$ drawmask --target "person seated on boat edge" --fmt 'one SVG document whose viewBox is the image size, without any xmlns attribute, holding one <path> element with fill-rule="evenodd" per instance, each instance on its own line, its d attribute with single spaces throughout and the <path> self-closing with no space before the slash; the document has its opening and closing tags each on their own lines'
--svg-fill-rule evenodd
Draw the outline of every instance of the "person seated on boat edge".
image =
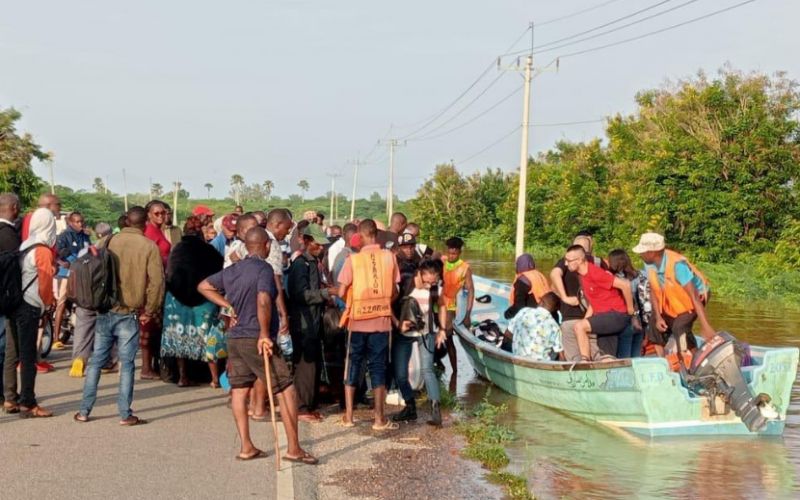
<svg viewBox="0 0 800 500">
<path fill-rule="evenodd" d="M 536 269 L 534 258 L 528 253 L 519 256 L 516 260 L 516 275 L 509 298 L 510 307 L 505 311 L 505 319 L 512 319 L 522 308 L 529 307 L 537 307 L 545 294 L 551 291 L 549 283 L 546 277 Z"/>
<path fill-rule="evenodd" d="M 655 346 L 658 356 L 665 357 L 665 346 L 671 334 L 677 341 L 684 335 L 686 344 L 680 346 L 680 351 L 693 351 L 698 347 L 691 329 L 696 319 L 700 319 L 703 337 L 709 339 L 717 334 L 708 321 L 705 308 L 710 296 L 710 287 L 708 279 L 687 259 L 679 253 L 666 248 L 664 237 L 657 233 L 646 233 L 641 236 L 639 244 L 632 249 L 639 254 L 645 264 L 644 270 L 648 274 L 651 292 L 651 303 L 653 307 L 653 321 L 655 328 L 650 328 L 648 332 L 649 339 Z"/>
<path fill-rule="evenodd" d="M 609 271 L 616 276 L 630 281 L 635 313 L 630 324 L 619 336 L 616 357 L 622 359 L 640 357 L 644 336 L 644 326 L 649 320 L 649 313 L 651 309 L 649 298 L 645 301 L 640 291 L 649 290 L 647 275 L 643 271 L 634 269 L 630 257 L 624 249 L 615 249 L 610 252 L 608 257 L 609 263 Z"/>
<path fill-rule="evenodd" d="M 511 352 L 515 355 L 525 357 L 535 361 L 549 361 L 563 358 L 562 334 L 559 325 L 559 318 L 560 300 L 556 294 L 551 291 L 543 295 L 539 308 L 523 307 L 509 322 L 505 336 L 512 340 Z"/>
<path fill-rule="evenodd" d="M 574 333 L 574 326 L 584 318 L 585 308 L 580 298 L 582 294 L 579 276 L 568 268 L 565 258 L 562 257 L 556 264 L 550 274 L 552 289 L 561 299 L 561 317 L 562 342 L 566 361 L 581 361 L 580 351 Z M 598 338 L 594 335 L 590 335 L 591 356 L 593 360 L 602 355 L 601 348 L 608 351 L 611 346 L 616 352 L 616 343 L 607 346 L 606 338 L 601 339 L 602 346 L 598 346 Z M 592 239 L 582 232 L 573 239 L 573 245 L 581 245 L 589 256 L 591 255 Z"/>
<path fill-rule="evenodd" d="M 443 276 L 444 285 L 442 292 L 445 301 L 447 312 L 447 325 L 446 329 L 447 335 L 446 347 L 453 374 L 457 374 L 457 361 L 455 344 L 453 337 L 458 295 L 461 291 L 466 289 L 467 293 L 465 304 L 466 309 L 462 324 L 468 329 L 471 325 L 471 313 L 475 296 L 472 274 L 469 264 L 461 259 L 462 250 L 465 242 L 459 237 L 452 237 L 445 242 L 447 250 Z"/>
<path fill-rule="evenodd" d="M 582 361 L 591 361 L 592 357 L 589 334 L 593 333 L 599 336 L 617 336 L 627 328 L 635 311 L 633 304 L 631 285 L 627 280 L 617 277 L 589 261 L 584 247 L 580 245 L 573 245 L 568 249 L 565 257 L 569 270 L 576 273 L 580 276 L 581 286 L 588 303 L 586 317 L 574 325 L 574 331 Z M 616 353 L 616 345 L 612 351 Z"/>
</svg>

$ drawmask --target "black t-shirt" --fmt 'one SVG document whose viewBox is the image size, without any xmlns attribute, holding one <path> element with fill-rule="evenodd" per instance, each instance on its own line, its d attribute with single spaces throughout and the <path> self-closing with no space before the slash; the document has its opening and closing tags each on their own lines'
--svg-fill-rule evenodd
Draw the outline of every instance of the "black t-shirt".
<svg viewBox="0 0 800 500">
<path fill-rule="evenodd" d="M 555 267 L 561 269 L 563 276 L 563 283 L 567 296 L 572 297 L 579 297 L 580 281 L 578 274 L 569 271 L 564 258 L 562 258 L 556 263 Z M 562 301 L 561 306 L 561 312 L 563 321 L 581 319 L 584 317 L 584 313 L 579 306 L 571 306 Z"/>
<path fill-rule="evenodd" d="M 4 252 L 6 251 L 13 252 L 19 250 L 21 243 L 20 235 L 17 227 L 4 222 L 0 222 L 0 252 Z"/>
</svg>

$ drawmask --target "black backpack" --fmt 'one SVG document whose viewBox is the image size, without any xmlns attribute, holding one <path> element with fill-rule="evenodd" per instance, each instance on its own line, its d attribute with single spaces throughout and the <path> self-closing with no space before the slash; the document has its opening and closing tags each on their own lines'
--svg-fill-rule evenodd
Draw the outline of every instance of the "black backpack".
<svg viewBox="0 0 800 500">
<path fill-rule="evenodd" d="M 102 248 L 90 247 L 88 252 L 71 263 L 67 283 L 67 298 L 71 301 L 84 309 L 101 312 L 106 312 L 118 304 L 117 272 L 113 257 L 108 249 L 113 234 Z"/>
<path fill-rule="evenodd" d="M 23 251 L 6 251 L 0 253 L 0 316 L 6 316 L 12 313 L 22 304 L 24 294 L 37 279 L 38 274 L 23 287 L 22 282 L 22 272 L 21 261 L 31 250 L 37 247 L 44 247 L 44 244 L 35 244 Z"/>
</svg>

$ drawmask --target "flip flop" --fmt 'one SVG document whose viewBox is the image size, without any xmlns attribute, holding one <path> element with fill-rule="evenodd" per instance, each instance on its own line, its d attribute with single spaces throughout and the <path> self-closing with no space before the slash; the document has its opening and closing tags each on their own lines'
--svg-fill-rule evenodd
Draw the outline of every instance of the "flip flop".
<svg viewBox="0 0 800 500">
<path fill-rule="evenodd" d="M 80 423 L 85 423 L 89 422 L 89 418 L 81 415 L 80 412 L 76 412 L 73 417 L 73 420 Z"/>
<path fill-rule="evenodd" d="M 20 407 L 19 417 L 22 419 L 37 418 L 48 418 L 53 417 L 53 413 L 37 405 L 33 407 L 26 410 Z"/>
<path fill-rule="evenodd" d="M 262 416 L 251 415 L 250 418 L 255 421 L 265 421 L 270 419 L 270 416 L 266 415 Z"/>
<path fill-rule="evenodd" d="M 122 421 L 120 421 L 120 425 L 123 426 L 133 426 L 144 425 L 148 423 L 148 421 L 147 420 L 141 419 L 135 416 L 132 416 Z"/>
<path fill-rule="evenodd" d="M 378 431 L 382 431 L 395 430 L 399 429 L 399 424 L 390 420 L 387 420 L 387 423 L 381 426 L 380 426 L 373 424 L 372 426 L 372 430 Z"/>
<path fill-rule="evenodd" d="M 4 413 L 9 414 L 17 414 L 21 411 L 18 405 L 14 405 L 5 403 L 3 405 L 3 409 Z"/>
<path fill-rule="evenodd" d="M 301 463 L 307 465 L 316 465 L 319 463 L 319 459 L 307 453 L 300 457 L 292 457 L 284 456 L 282 460 L 293 463 Z"/>
<path fill-rule="evenodd" d="M 237 461 L 249 461 L 264 458 L 268 456 L 266 452 L 261 450 L 258 450 L 254 455 L 248 456 L 237 455 L 236 458 Z"/>
<path fill-rule="evenodd" d="M 356 427 L 356 423 L 355 421 L 351 422 L 346 422 L 342 417 L 337 423 L 338 427 L 348 428 L 352 428 Z"/>
</svg>

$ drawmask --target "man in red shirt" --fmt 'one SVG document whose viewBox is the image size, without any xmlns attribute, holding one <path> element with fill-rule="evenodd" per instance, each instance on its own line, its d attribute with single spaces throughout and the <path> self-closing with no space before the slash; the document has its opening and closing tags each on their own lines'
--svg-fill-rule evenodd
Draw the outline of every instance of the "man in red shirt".
<svg viewBox="0 0 800 500">
<path fill-rule="evenodd" d="M 582 361 L 591 361 L 591 356 L 590 334 L 601 336 L 618 335 L 626 329 L 635 313 L 630 283 L 626 280 L 615 276 L 591 262 L 588 261 L 585 249 L 579 245 L 574 245 L 568 248 L 565 259 L 569 270 L 579 275 L 583 292 L 588 302 L 588 306 L 585 317 L 575 325 L 574 330 L 581 356 Z"/>
</svg>

